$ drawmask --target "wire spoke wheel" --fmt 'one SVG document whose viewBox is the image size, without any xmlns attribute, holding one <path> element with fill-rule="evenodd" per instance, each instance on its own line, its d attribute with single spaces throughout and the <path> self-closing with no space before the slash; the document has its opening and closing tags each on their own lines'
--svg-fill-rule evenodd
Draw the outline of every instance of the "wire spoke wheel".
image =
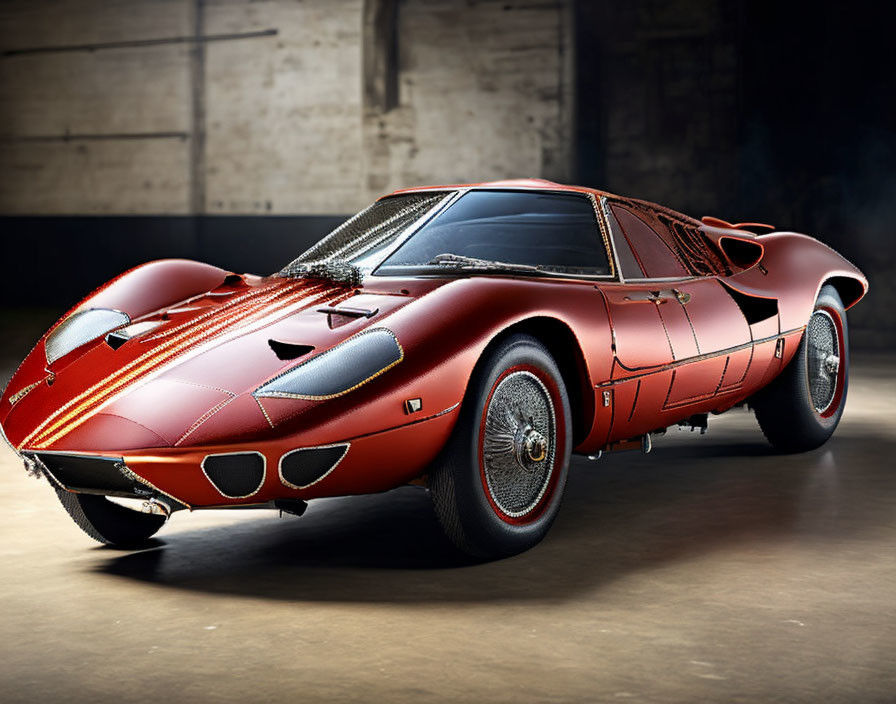
<svg viewBox="0 0 896 704">
<path fill-rule="evenodd" d="M 822 286 L 806 325 L 805 330 L 789 362 L 771 382 L 750 400 L 763 433 L 772 445 L 785 452 L 807 451 L 819 447 L 831 437 L 843 413 L 848 387 L 849 356 L 848 333 L 846 314 L 841 297 L 833 285 Z"/>
<path fill-rule="evenodd" d="M 499 511 L 510 518 L 523 518 L 535 510 L 548 488 L 553 470 L 556 450 L 556 424 L 554 407 L 548 390 L 538 377 L 528 371 L 513 371 L 498 382 L 491 395 L 486 409 L 481 461 L 489 495 Z"/>
<path fill-rule="evenodd" d="M 537 338 L 520 332 L 498 342 L 483 355 L 471 380 L 452 437 L 434 463 L 430 476 L 430 489 L 437 517 L 448 538 L 461 551 L 476 559 L 496 559 L 516 554 L 535 546 L 547 533 L 560 508 L 572 449 L 570 400 L 563 377 L 550 351 Z"/>
<path fill-rule="evenodd" d="M 163 526 L 167 520 L 167 516 L 143 513 L 110 501 L 106 497 L 98 495 L 73 493 L 57 488 L 56 493 L 63 506 L 73 520 L 85 533 L 98 542 L 125 548 L 138 547 L 143 544 Z"/>
<path fill-rule="evenodd" d="M 840 359 L 840 346 L 836 324 L 830 313 L 822 309 L 813 312 L 807 327 L 807 366 L 810 397 L 816 412 L 823 414 L 829 409 L 835 398 L 839 373 Z"/>
</svg>

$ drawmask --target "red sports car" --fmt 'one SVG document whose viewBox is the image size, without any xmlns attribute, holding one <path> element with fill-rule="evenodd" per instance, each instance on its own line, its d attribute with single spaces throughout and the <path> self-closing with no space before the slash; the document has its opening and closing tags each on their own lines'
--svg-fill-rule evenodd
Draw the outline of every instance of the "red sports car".
<svg viewBox="0 0 896 704">
<path fill-rule="evenodd" d="M 429 486 L 439 520 L 457 547 L 478 559 L 500 557 L 526 550 L 542 539 L 558 512 L 571 455 L 650 447 L 650 434 L 677 424 L 705 427 L 707 416 L 748 402 L 769 442 L 786 451 L 810 450 L 830 438 L 843 412 L 848 378 L 847 309 L 863 297 L 868 283 L 858 268 L 812 237 L 705 217 L 701 221 L 644 201 L 538 180 L 406 189 L 380 199 L 272 276 L 240 275 L 198 262 L 166 259 L 134 268 L 92 293 L 47 332 L 14 375 L 0 401 L 0 427 L 31 472 L 48 478 L 75 522 L 96 540 L 130 547 L 148 539 L 175 510 L 253 505 L 301 514 L 313 498 L 385 491 L 413 481 Z M 140 511 L 115 497 L 143 500 Z"/>
</svg>

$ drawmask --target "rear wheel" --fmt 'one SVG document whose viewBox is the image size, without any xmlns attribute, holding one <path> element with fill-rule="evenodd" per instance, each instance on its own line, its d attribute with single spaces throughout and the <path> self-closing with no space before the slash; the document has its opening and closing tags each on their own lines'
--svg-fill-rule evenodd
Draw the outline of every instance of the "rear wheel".
<svg viewBox="0 0 896 704">
<path fill-rule="evenodd" d="M 436 512 L 446 534 L 459 549 L 477 559 L 493 559 L 508 556 L 531 548 L 544 537 L 558 512 L 566 481 L 571 449 L 571 424 L 569 400 L 557 365 L 545 347 L 529 335 L 514 335 L 496 347 L 480 362 L 471 380 L 454 433 L 431 471 L 431 491 Z"/>
<path fill-rule="evenodd" d="M 786 369 L 751 401 L 762 431 L 771 444 L 779 449 L 792 452 L 807 451 L 818 447 L 830 438 L 838 424 L 844 409 L 848 385 L 848 334 L 845 310 L 839 295 L 833 286 L 825 285 L 821 290 L 796 353 Z"/>
<path fill-rule="evenodd" d="M 165 516 L 142 513 L 109 501 L 105 496 L 74 493 L 57 488 L 56 492 L 62 505 L 77 525 L 93 539 L 103 543 L 120 547 L 138 547 L 144 543 L 162 527 L 167 520 Z"/>
</svg>

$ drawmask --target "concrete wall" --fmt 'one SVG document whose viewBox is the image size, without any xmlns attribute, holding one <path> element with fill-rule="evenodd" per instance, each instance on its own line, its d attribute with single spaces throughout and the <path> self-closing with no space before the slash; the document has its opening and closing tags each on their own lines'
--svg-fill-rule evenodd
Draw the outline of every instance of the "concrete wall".
<svg viewBox="0 0 896 704">
<path fill-rule="evenodd" d="M 541 3 L 439 0 L 406 0 L 398 5 L 399 107 L 383 114 L 365 113 L 365 187 L 368 197 L 409 184 L 473 182 L 513 177 L 539 176 L 562 181 L 573 180 L 571 130 L 573 119 L 573 55 L 570 2 Z"/>
<path fill-rule="evenodd" d="M 363 0 L 265 0 L 128 0 L 13 0 L 0 4 L 0 214 L 291 214 L 352 212 L 385 191 L 414 184 L 536 175 L 570 178 L 571 70 L 567 3 L 523 3 L 487 1 L 406 0 L 397 4 L 399 104 L 389 111 L 362 109 Z"/>
<path fill-rule="evenodd" d="M 580 140 L 587 144 L 579 163 L 582 180 L 602 184 L 606 189 L 663 203 L 694 215 L 715 214 L 724 217 L 736 199 L 738 186 L 739 68 L 738 45 L 739 39 L 738 4 L 721 0 L 669 0 L 665 2 L 640 1 L 609 3 L 582 2 L 578 4 L 580 119 Z M 588 101 L 584 96 L 596 95 L 601 99 Z"/>
<path fill-rule="evenodd" d="M 103 252 L 92 269 L 67 271 L 68 302 L 124 262 L 184 252 L 230 267 L 272 272 L 319 235 L 320 215 L 348 215 L 384 192 L 411 185 L 533 176 L 584 183 L 654 200 L 695 215 L 764 221 L 815 235 L 855 261 L 872 279 L 872 293 L 850 317 L 865 338 L 896 345 L 896 323 L 889 305 L 896 290 L 896 177 L 896 94 L 892 89 L 893 44 L 885 17 L 832 0 L 820 0 L 808 14 L 803 7 L 764 0 L 628 0 L 620 2 L 508 0 L 7 0 L 0 2 L 0 206 L 3 252 L 14 261 L 76 260 L 84 250 Z M 0 284 L 2 301 L 26 300 L 27 281 L 8 269 Z M 90 215 L 132 215 L 152 219 L 146 223 L 78 217 Z M 253 237 L 264 243 L 246 252 Z"/>
<path fill-rule="evenodd" d="M 182 213 L 188 208 L 190 107 L 189 92 L 189 45 L 168 44 L 89 51 L 54 50 L 37 53 L 13 53 L 39 48 L 60 48 L 123 40 L 134 42 L 189 34 L 188 5 L 181 0 L 141 2 L 91 0 L 42 2 L 21 1 L 0 3 L 0 171 L 0 213 Z M 173 133 L 153 137 L 152 133 Z"/>
<path fill-rule="evenodd" d="M 210 213 L 347 213 L 363 206 L 358 190 L 361 179 L 361 0 L 312 0 L 308 2 L 271 2 L 249 3 L 237 0 L 213 0 L 205 5 L 205 33 L 212 34 L 277 29 L 277 36 L 258 40 L 209 43 L 206 48 L 206 210 Z"/>
</svg>

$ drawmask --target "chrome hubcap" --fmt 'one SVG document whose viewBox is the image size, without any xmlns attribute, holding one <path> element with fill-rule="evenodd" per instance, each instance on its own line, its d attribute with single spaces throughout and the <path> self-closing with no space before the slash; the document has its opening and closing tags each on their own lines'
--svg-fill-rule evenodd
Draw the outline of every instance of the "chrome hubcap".
<svg viewBox="0 0 896 704">
<path fill-rule="evenodd" d="M 524 439 L 523 446 L 527 458 L 533 462 L 541 462 L 547 457 L 547 440 L 542 434 L 531 428 L 526 434 Z"/>
<path fill-rule="evenodd" d="M 495 388 L 485 412 L 485 430 L 483 442 L 483 468 L 488 490 L 493 501 L 505 515 L 515 518 L 522 517 L 534 510 L 544 496 L 552 476 L 556 441 L 556 422 L 553 404 L 548 390 L 538 377 L 527 371 L 518 371 L 507 375 Z"/>
<path fill-rule="evenodd" d="M 840 365 L 840 354 L 838 333 L 834 318 L 826 310 L 816 310 L 811 317 L 806 331 L 808 348 L 807 353 L 809 390 L 811 401 L 817 413 L 823 413 L 829 409 L 835 398 Z"/>
<path fill-rule="evenodd" d="M 839 370 L 839 366 L 840 362 L 839 357 L 833 354 L 830 354 L 825 358 L 824 363 L 828 373 L 831 374 L 837 374 Z"/>
</svg>

